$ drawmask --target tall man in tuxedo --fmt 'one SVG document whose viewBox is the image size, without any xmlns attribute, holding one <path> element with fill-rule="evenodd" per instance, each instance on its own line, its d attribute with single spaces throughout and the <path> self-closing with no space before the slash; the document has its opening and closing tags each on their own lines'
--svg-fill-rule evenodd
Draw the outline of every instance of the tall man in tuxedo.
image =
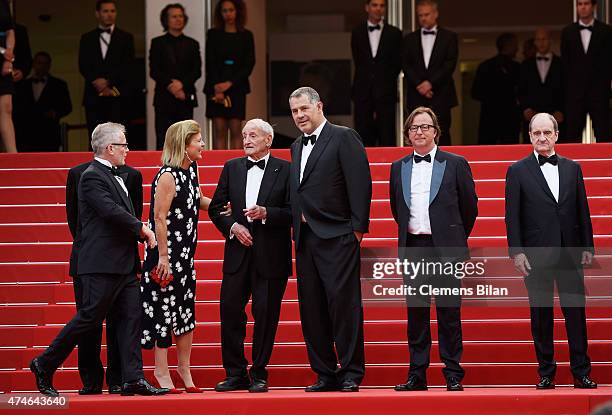
<svg viewBox="0 0 612 415">
<path fill-rule="evenodd" d="M 312 87 L 300 87 L 289 96 L 289 103 L 295 125 L 303 133 L 291 146 L 292 161 L 290 183 L 293 235 L 295 243 L 298 290 L 302 328 L 311 367 L 318 376 L 317 382 L 306 388 L 307 393 L 337 390 L 348 392 L 357 392 L 365 372 L 363 325 L 360 279 L 360 243 L 364 233 L 368 232 L 372 182 L 367 156 L 359 135 L 352 129 L 332 124 L 326 120 L 319 94 Z"/>
<path fill-rule="evenodd" d="M 196 80 L 201 77 L 201 61 L 199 44 L 195 39 L 185 36 L 183 32 L 188 19 L 182 4 L 169 4 L 161 11 L 160 20 L 166 34 L 152 39 L 149 57 L 150 74 L 156 83 L 153 104 L 155 108 L 155 122 L 157 149 L 162 149 L 168 127 L 176 122 L 193 118 L 193 109 L 197 104 L 195 85 Z"/>
<path fill-rule="evenodd" d="M 130 71 L 134 61 L 134 42 L 132 34 L 117 28 L 115 24 L 117 14 L 115 0 L 97 0 L 96 5 L 96 16 L 99 27 L 82 35 L 79 46 L 79 70 L 84 79 L 84 90 L 83 105 L 85 109 L 88 132 L 90 136 L 97 125 L 108 121 L 117 122 L 126 122 L 126 108 L 122 109 L 121 104 L 130 93 Z"/>
<path fill-rule="evenodd" d="M 150 247 L 154 247 L 156 242 L 154 233 L 135 216 L 134 208 L 124 181 L 117 170 L 118 166 L 124 165 L 128 151 L 124 128 L 121 124 L 107 123 L 97 126 L 92 135 L 91 145 L 94 151 L 94 162 L 82 173 L 78 188 L 78 214 L 77 235 L 79 244 L 77 258 L 77 273 L 82 283 L 82 304 L 76 314 L 64 327 L 46 350 L 31 361 L 30 368 L 35 375 L 37 386 L 41 393 L 51 396 L 59 395 L 52 384 L 53 374 L 69 355 L 82 337 L 88 335 L 101 325 L 103 319 L 112 311 L 111 319 L 115 322 L 123 385 L 121 394 L 130 395 L 136 394 L 153 395 L 168 393 L 167 389 L 156 389 L 144 379 L 139 335 L 140 329 L 140 289 L 136 274 L 140 261 L 137 244 L 139 238 L 145 240 Z"/>
<path fill-rule="evenodd" d="M 267 365 L 271 355 L 279 319 L 282 299 L 286 287 L 288 276 L 292 274 L 291 233 L 291 209 L 289 203 L 289 185 L 290 163 L 272 156 L 270 152 L 274 133 L 270 124 L 260 119 L 252 119 L 246 123 L 242 131 L 245 156 L 226 162 L 209 209 L 212 213 L 222 211 L 227 201 L 231 202 L 232 216 L 211 215 L 212 221 L 222 234 L 226 237 L 220 302 L 222 355 L 227 378 L 216 385 L 215 390 L 219 392 L 246 389 L 252 392 L 267 392 Z M 244 353 L 247 317 L 244 309 L 252 296 L 252 312 L 254 319 L 253 346 L 252 350 L 253 364 L 250 370 L 250 381 L 247 372 L 247 360 Z"/>
<path fill-rule="evenodd" d="M 578 21 L 567 26 L 563 29 L 561 37 L 561 58 L 563 63 L 566 95 L 566 105 L 567 141 L 580 143 L 587 113 L 591 116 L 595 136 L 598 142 L 612 141 L 612 133 L 610 115 L 610 92 L 612 76 L 612 27 L 594 18 L 598 0 L 576 0 Z"/>
<path fill-rule="evenodd" d="M 536 49 L 536 55 L 532 58 L 524 60 L 522 64 L 518 91 L 519 101 L 522 113 L 524 137 L 528 139 L 528 126 L 531 119 L 536 113 L 543 112 L 551 113 L 557 121 L 560 127 L 560 138 L 562 138 L 565 106 L 564 97 L 563 71 L 561 58 L 552 52 L 550 34 L 546 28 L 538 28 L 535 33 L 534 42 Z"/>
<path fill-rule="evenodd" d="M 47 52 L 37 52 L 34 58 L 33 65 L 33 76 L 16 84 L 15 105 L 15 123 L 18 151 L 23 152 L 33 151 L 46 152 L 58 151 L 61 141 L 60 120 L 73 110 L 67 83 L 63 80 L 50 75 L 51 57 Z"/>
<path fill-rule="evenodd" d="M 82 307 L 85 301 L 83 294 L 83 282 L 77 271 L 77 263 L 79 248 L 80 227 L 78 205 L 78 187 L 81 175 L 93 163 L 89 161 L 71 168 L 68 173 L 66 187 L 66 212 L 68 225 L 73 239 L 69 268 L 69 274 L 73 279 L 73 286 L 77 311 Z M 104 369 L 100 357 L 102 334 L 102 323 L 86 335 L 81 337 L 78 342 L 78 366 L 83 388 L 78 392 L 82 395 L 101 394 L 104 377 Z M 116 327 L 112 318 L 107 318 L 106 323 L 107 363 L 106 377 L 109 393 L 116 394 L 121 392 L 121 363 L 117 349 Z M 118 167 L 118 173 L 124 182 L 133 205 L 135 218 L 141 218 L 143 202 L 142 174 L 137 170 L 125 164 Z"/>
<path fill-rule="evenodd" d="M 438 116 L 441 130 L 440 145 L 450 145 L 451 109 L 458 104 L 453 74 L 457 64 L 458 54 L 458 41 L 457 34 L 446 29 L 438 27 L 438 6 L 436 0 L 418 0 L 417 5 L 417 15 L 421 28 L 405 36 L 403 41 L 402 62 L 406 100 L 406 109 L 409 113 L 419 106 L 431 107 Z"/>
<path fill-rule="evenodd" d="M 396 145 L 395 135 L 396 107 L 398 97 L 397 88 L 397 78 L 401 69 L 401 49 L 402 35 L 399 29 L 385 22 L 386 0 L 366 0 L 365 9 L 368 16 L 366 21 L 357 26 L 353 31 L 351 37 L 351 48 L 355 71 L 352 88 L 352 96 L 354 104 L 354 116 L 355 128 L 364 141 L 365 146 L 382 146 L 391 147 Z"/>
<path fill-rule="evenodd" d="M 392 163 L 390 174 L 390 203 L 393 216 L 398 224 L 398 241 L 400 258 L 419 263 L 422 259 L 428 262 L 454 262 L 469 259 L 467 240 L 473 228 L 478 212 L 475 186 L 469 165 L 463 157 L 440 150 L 438 146 L 441 130 L 435 113 L 429 108 L 419 107 L 410 114 L 404 126 L 404 136 L 414 149 L 414 153 Z M 395 391 L 427 390 L 426 371 L 429 365 L 431 344 L 430 323 L 430 295 L 424 295 L 419 291 L 421 285 L 432 284 L 450 288 L 460 288 L 460 280 L 452 276 L 431 276 L 419 275 L 409 282 L 417 290 L 416 295 L 408 298 L 408 337 L 410 357 L 410 367 L 407 382 L 396 386 Z M 440 358 L 445 365 L 443 371 L 449 391 L 461 391 L 464 371 L 460 364 L 463 349 L 462 340 L 460 297 L 436 295 L 436 310 L 438 325 Z"/>
<path fill-rule="evenodd" d="M 554 325 L 553 300 L 554 285 L 556 281 L 562 311 L 564 316 L 570 352 L 570 366 L 576 388 L 597 388 L 596 384 L 590 377 L 591 363 L 587 353 L 587 333 L 583 266 L 591 264 L 594 251 L 592 226 L 582 172 L 579 164 L 556 154 L 555 145 L 558 138 L 558 123 L 551 114 L 539 113 L 532 118 L 529 128 L 530 136 L 534 151 L 526 157 L 510 166 L 506 176 L 506 212 L 505 216 L 510 257 L 514 260 L 515 268 L 524 276 L 530 303 L 531 327 L 539 369 L 540 380 L 536 386 L 537 389 L 553 389 L 556 369 L 553 329 Z"/>
</svg>

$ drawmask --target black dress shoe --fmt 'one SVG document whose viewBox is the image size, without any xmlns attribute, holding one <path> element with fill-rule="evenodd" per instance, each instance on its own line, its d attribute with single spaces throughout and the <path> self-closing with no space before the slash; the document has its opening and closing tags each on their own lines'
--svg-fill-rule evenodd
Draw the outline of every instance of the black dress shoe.
<svg viewBox="0 0 612 415">
<path fill-rule="evenodd" d="M 241 390 L 248 390 L 250 386 L 250 382 L 248 377 L 227 377 L 226 379 L 218 383 L 215 387 L 215 391 L 219 392 L 223 392 Z"/>
<path fill-rule="evenodd" d="M 540 380 L 536 385 L 536 389 L 539 390 L 551 389 L 555 389 L 554 379 L 552 377 L 546 376 L 542 376 Z"/>
<path fill-rule="evenodd" d="M 597 384 L 591 379 L 587 376 L 586 375 L 579 378 L 574 378 L 574 388 L 585 389 L 595 389 L 597 388 Z"/>
<path fill-rule="evenodd" d="M 415 375 L 411 375 L 406 383 L 397 385 L 394 388 L 395 391 L 401 391 L 399 392 L 408 391 L 424 391 L 428 389 L 426 382 L 422 381 Z"/>
<path fill-rule="evenodd" d="M 87 385 L 89 386 L 85 386 L 81 389 L 78 392 L 79 395 L 97 395 L 102 394 L 102 387 L 100 386 L 95 386 Z"/>
<path fill-rule="evenodd" d="M 268 385 L 266 380 L 253 378 L 253 379 L 248 389 L 249 392 L 254 393 L 268 392 Z"/>
<path fill-rule="evenodd" d="M 462 385 L 458 379 L 454 377 L 449 377 L 447 380 L 447 391 L 463 391 L 464 389 Z"/>
<path fill-rule="evenodd" d="M 52 382 L 52 378 L 42 367 L 37 357 L 30 362 L 30 369 L 34 375 L 36 379 L 36 384 L 38 389 L 41 393 L 45 395 L 54 397 L 59 396 L 59 392 L 53 387 Z"/>
<path fill-rule="evenodd" d="M 147 380 L 143 379 L 136 380 L 138 381 L 124 383 L 122 388 L 121 395 L 123 396 L 144 395 L 142 396 L 163 395 L 169 393 L 169 389 L 165 388 L 158 388 L 151 385 Z"/>
<path fill-rule="evenodd" d="M 336 391 L 340 390 L 339 386 L 337 383 L 333 382 L 327 382 L 320 380 L 318 380 L 315 384 L 308 386 L 305 388 L 305 392 L 325 392 Z"/>
<path fill-rule="evenodd" d="M 121 394 L 122 390 L 120 385 L 110 385 L 108 391 L 109 394 Z"/>
<path fill-rule="evenodd" d="M 342 382 L 340 389 L 340 391 L 345 392 L 358 392 L 359 390 L 359 385 L 354 381 L 349 379 Z"/>
</svg>

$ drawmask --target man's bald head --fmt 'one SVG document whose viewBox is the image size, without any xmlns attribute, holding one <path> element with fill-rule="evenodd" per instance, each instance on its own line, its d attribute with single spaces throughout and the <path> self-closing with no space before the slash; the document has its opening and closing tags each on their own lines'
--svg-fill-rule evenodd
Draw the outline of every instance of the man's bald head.
<svg viewBox="0 0 612 415">
<path fill-rule="evenodd" d="M 534 38 L 534 44 L 536 48 L 537 53 L 546 54 L 550 52 L 551 46 L 551 38 L 549 30 L 545 28 L 539 28 L 535 31 Z"/>
</svg>

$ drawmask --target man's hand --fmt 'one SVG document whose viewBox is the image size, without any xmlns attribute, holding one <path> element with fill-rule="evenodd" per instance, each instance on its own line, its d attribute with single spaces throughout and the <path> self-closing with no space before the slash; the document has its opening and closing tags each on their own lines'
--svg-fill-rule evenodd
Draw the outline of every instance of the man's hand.
<svg viewBox="0 0 612 415">
<path fill-rule="evenodd" d="M 232 214 L 232 210 L 231 203 L 229 200 L 226 205 L 222 206 L 224 210 L 219 213 L 220 216 L 231 216 Z"/>
<path fill-rule="evenodd" d="M 13 76 L 13 81 L 16 82 L 20 81 L 24 78 L 23 73 L 20 69 L 13 69 L 12 78 Z"/>
<path fill-rule="evenodd" d="M 96 78 L 92 83 L 92 84 L 97 91 L 98 92 L 100 93 L 101 92 L 109 86 L 108 80 L 104 78 Z"/>
<path fill-rule="evenodd" d="M 354 231 L 354 235 L 360 244 L 363 238 L 363 232 Z"/>
<path fill-rule="evenodd" d="M 50 120 L 56 120 L 57 116 L 57 114 L 55 111 L 51 110 L 50 110 L 43 113 L 44 117 Z"/>
<path fill-rule="evenodd" d="M 584 265 L 591 265 L 592 263 L 593 257 L 593 253 L 589 251 L 583 251 L 582 253 L 581 264 Z"/>
<path fill-rule="evenodd" d="M 253 242 L 252 237 L 248 229 L 244 226 L 237 223 L 232 227 L 231 231 L 235 236 L 243 245 L 248 247 L 252 246 Z"/>
<path fill-rule="evenodd" d="M 176 94 L 177 92 L 182 90 L 183 89 L 183 85 L 181 81 L 174 79 L 172 79 L 170 84 L 169 84 L 167 88 L 169 92 L 176 96 Z"/>
<path fill-rule="evenodd" d="M 527 258 L 525 254 L 524 253 L 520 253 L 515 256 L 513 260 L 514 260 L 514 265 L 516 270 L 525 276 L 529 274 L 531 267 Z"/>
<path fill-rule="evenodd" d="M 141 228 L 140 235 L 145 241 L 145 242 L 149 248 L 154 248 L 157 244 L 157 243 L 154 232 L 146 225 L 144 223 Z"/>
<path fill-rule="evenodd" d="M 215 92 L 215 94 L 213 100 L 215 102 L 220 104 L 223 103 L 223 102 L 225 98 L 225 94 L 221 92 Z"/>
<path fill-rule="evenodd" d="M 2 65 L 1 74 L 2 76 L 6 76 L 7 75 L 12 74 L 13 68 L 12 63 L 9 61 L 4 61 Z"/>
<path fill-rule="evenodd" d="M 252 220 L 258 220 L 256 219 L 265 220 L 267 217 L 267 211 L 265 207 L 255 205 L 251 207 L 246 209 L 243 209 L 244 215 Z"/>
<path fill-rule="evenodd" d="M 215 93 L 221 92 L 223 93 L 229 89 L 232 85 L 232 82 L 230 81 L 226 81 L 224 82 L 223 82 L 215 84 L 214 89 Z"/>
<path fill-rule="evenodd" d="M 533 109 L 529 108 L 526 108 L 523 112 L 523 116 L 525 121 L 529 122 L 531 119 L 536 113 Z"/>
<path fill-rule="evenodd" d="M 558 123 L 562 123 L 564 121 L 564 117 L 563 113 L 559 111 L 554 111 L 552 115 Z"/>
<path fill-rule="evenodd" d="M 183 90 L 179 90 L 174 94 L 175 98 L 181 101 L 185 101 L 186 100 L 186 96 L 184 91 Z"/>
<path fill-rule="evenodd" d="M 427 96 L 428 93 L 432 92 L 432 84 L 428 81 L 424 81 L 419 84 L 418 84 L 416 88 L 419 93 L 424 96 Z"/>
</svg>

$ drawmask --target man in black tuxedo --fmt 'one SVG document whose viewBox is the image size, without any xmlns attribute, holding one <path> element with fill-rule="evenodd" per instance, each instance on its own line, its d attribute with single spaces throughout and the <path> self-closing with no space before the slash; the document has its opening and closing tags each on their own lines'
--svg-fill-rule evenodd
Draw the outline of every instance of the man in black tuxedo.
<svg viewBox="0 0 612 415">
<path fill-rule="evenodd" d="M 364 141 L 365 146 L 379 146 L 392 147 L 396 145 L 395 133 L 397 93 L 397 78 L 401 69 L 401 49 L 402 35 L 400 30 L 384 21 L 386 6 L 386 0 L 366 0 L 365 9 L 368 16 L 367 20 L 354 29 L 351 36 L 351 48 L 355 71 L 352 88 L 352 96 L 354 104 L 354 118 L 355 128 Z"/>
<path fill-rule="evenodd" d="M 89 161 L 71 168 L 68 173 L 66 187 L 66 212 L 68 225 L 73 239 L 69 268 L 69 274 L 73 279 L 73 286 L 77 311 L 83 306 L 83 282 L 78 274 L 77 267 L 80 227 L 78 208 L 78 186 L 82 173 L 93 163 Z M 78 342 L 78 366 L 83 388 L 78 392 L 82 395 L 101 394 L 104 377 L 104 369 L 100 357 L 102 334 L 102 323 L 88 334 L 80 338 Z M 121 363 L 117 349 L 116 329 L 113 324 L 113 319 L 107 317 L 106 324 L 107 363 L 106 377 L 109 393 L 114 394 L 121 392 Z M 118 166 L 118 172 L 124 182 L 133 205 L 136 218 L 141 218 L 143 202 L 142 176 L 139 171 L 127 165 Z"/>
<path fill-rule="evenodd" d="M 50 74 L 51 62 L 51 56 L 46 52 L 39 52 L 34 56 L 33 71 L 33 76 L 16 84 L 15 109 L 15 123 L 18 149 L 21 152 L 49 152 L 58 151 L 61 141 L 60 120 L 72 111 L 72 106 L 67 84 L 64 80 L 55 77 Z"/>
<path fill-rule="evenodd" d="M 199 44 L 196 40 L 184 35 L 183 31 L 188 19 L 183 6 L 179 4 L 169 4 L 161 11 L 160 20 L 166 34 L 152 39 L 149 57 L 150 69 L 150 75 L 156 82 L 154 99 L 153 104 L 155 108 L 155 126 L 158 151 L 163 148 L 166 132 L 169 126 L 177 122 L 193 118 L 193 109 L 197 104 L 195 85 L 196 80 L 201 77 L 201 61 Z"/>
<path fill-rule="evenodd" d="M 560 132 L 559 137 L 563 139 L 564 121 L 564 95 L 563 72 L 561 59 L 552 52 L 550 34 L 547 29 L 540 28 L 535 31 L 534 42 L 536 49 L 536 55 L 532 58 L 524 60 L 521 66 L 521 72 L 518 91 L 519 101 L 523 119 L 523 136 L 529 140 L 528 126 L 531 119 L 536 113 L 543 112 L 551 113 L 558 122 Z"/>
<path fill-rule="evenodd" d="M 561 57 L 564 69 L 566 100 L 566 119 L 567 129 L 566 133 L 567 141 L 574 142 L 580 142 L 585 125 L 586 115 L 590 113 L 595 136 L 598 142 L 612 141 L 612 132 L 610 116 L 610 88 L 612 77 L 612 27 L 594 18 L 598 0 L 576 0 L 578 21 L 567 26 L 563 29 L 561 37 Z"/>
<path fill-rule="evenodd" d="M 290 183 L 293 234 L 296 250 L 298 293 L 303 333 L 311 367 L 318 376 L 317 382 L 306 388 L 307 392 L 339 390 L 347 392 L 357 392 L 365 372 L 363 328 L 363 314 L 360 283 L 360 244 L 364 233 L 368 232 L 372 183 L 367 155 L 359 136 L 354 130 L 332 124 L 326 120 L 319 94 L 312 87 L 300 87 L 289 96 L 289 103 L 295 125 L 303 133 L 291 146 L 292 161 Z"/>
<path fill-rule="evenodd" d="M 260 119 L 254 119 L 247 122 L 242 131 L 244 148 L 246 156 L 230 160 L 225 164 L 209 209 L 212 213 L 222 211 L 227 201 L 231 202 L 232 216 L 211 215 L 211 219 L 219 231 L 226 237 L 220 302 L 222 355 L 227 378 L 216 385 L 215 390 L 219 392 L 247 389 L 251 392 L 267 392 L 267 365 L 271 355 L 280 314 L 282 300 L 288 278 L 292 273 L 291 234 L 291 209 L 289 203 L 289 184 L 290 162 L 271 156 L 270 151 L 274 133 L 270 124 Z M 252 296 L 252 312 L 254 320 L 253 345 L 252 350 L 253 364 L 250 370 L 250 382 L 247 372 L 247 360 L 244 353 L 244 343 L 247 319 L 244 309 Z"/>
<path fill-rule="evenodd" d="M 516 35 L 509 33 L 504 33 L 496 38 L 497 55 L 484 61 L 478 66 L 472 87 L 471 94 L 473 98 L 481 103 L 478 144 L 518 144 L 521 124 L 521 120 L 517 94 L 520 75 L 520 64 L 514 60 L 518 50 L 518 41 Z"/>
<path fill-rule="evenodd" d="M 438 116 L 441 128 L 440 145 L 451 145 L 450 127 L 451 123 L 451 109 L 458 104 L 453 75 L 457 64 L 458 54 L 458 39 L 457 34 L 446 29 L 439 27 L 437 23 L 439 13 L 437 2 L 433 0 L 418 0 L 417 5 L 417 14 L 421 28 L 404 36 L 402 56 L 403 61 L 402 66 L 405 80 L 406 110 L 409 113 L 419 106 L 431 107 Z"/>
<path fill-rule="evenodd" d="M 414 148 L 414 153 L 392 163 L 389 184 L 390 203 L 393 216 L 398 225 L 398 241 L 400 258 L 418 262 L 423 259 L 429 262 L 455 262 L 469 259 L 467 240 L 473 228 L 478 212 L 475 186 L 469 165 L 463 157 L 440 150 L 438 146 L 441 130 L 435 113 L 429 108 L 422 107 L 414 110 L 409 116 L 404 127 L 404 137 Z M 406 283 L 415 287 L 417 295 L 407 298 L 408 308 L 408 335 L 410 358 L 410 368 L 407 382 L 396 386 L 395 391 L 427 390 L 426 371 L 429 365 L 431 344 L 430 323 L 430 309 L 431 295 L 423 295 L 419 286 L 431 284 L 451 288 L 458 288 L 462 283 L 454 276 L 432 276 L 420 275 Z M 460 297 L 436 295 L 436 310 L 438 325 L 440 358 L 445 365 L 443 371 L 449 391 L 461 391 L 464 371 L 460 364 L 463 349 L 462 340 Z"/>
<path fill-rule="evenodd" d="M 97 0 L 96 5 L 96 16 L 99 27 L 82 35 L 79 46 L 79 70 L 85 81 L 83 103 L 85 110 L 89 137 L 97 125 L 108 121 L 125 123 L 127 111 L 120 106 L 130 94 L 130 70 L 134 63 L 134 42 L 132 34 L 117 28 L 115 24 L 117 12 L 115 0 Z"/>
<path fill-rule="evenodd" d="M 539 113 L 532 118 L 529 128 L 534 152 L 509 167 L 506 177 L 506 212 L 505 216 L 510 257 L 514 260 L 515 268 L 524 276 L 529 297 L 531 317 L 531 327 L 539 369 L 540 380 L 536 389 L 553 389 L 556 369 L 553 335 L 554 320 L 553 305 L 553 293 L 555 281 L 565 322 L 570 352 L 570 366 L 576 388 L 597 388 L 596 383 L 590 379 L 591 363 L 587 353 L 587 333 L 583 266 L 591 264 L 594 251 L 593 234 L 583 175 L 579 164 L 555 153 L 555 144 L 558 138 L 558 123 L 551 114 Z"/>
<path fill-rule="evenodd" d="M 44 352 L 32 360 L 30 367 L 36 378 L 37 386 L 41 393 L 51 396 L 59 395 L 52 384 L 53 374 L 69 355 L 82 337 L 87 335 L 100 326 L 112 309 L 112 313 L 108 318 L 113 320 L 116 328 L 117 344 L 121 362 L 122 394 L 129 395 L 137 394 L 152 395 L 167 393 L 167 389 L 155 389 L 144 379 L 140 343 L 140 288 L 136 274 L 140 264 L 137 243 L 139 238 L 145 240 L 150 247 L 154 247 L 156 242 L 154 233 L 135 216 L 134 208 L 124 181 L 117 170 L 118 166 L 124 165 L 128 151 L 124 128 L 121 124 L 107 123 L 98 126 L 94 131 L 91 142 L 95 157 L 90 166 L 82 173 L 78 188 L 78 222 L 77 227 L 78 249 L 76 271 L 82 283 L 81 306 L 74 317 L 65 326 Z"/>
</svg>

